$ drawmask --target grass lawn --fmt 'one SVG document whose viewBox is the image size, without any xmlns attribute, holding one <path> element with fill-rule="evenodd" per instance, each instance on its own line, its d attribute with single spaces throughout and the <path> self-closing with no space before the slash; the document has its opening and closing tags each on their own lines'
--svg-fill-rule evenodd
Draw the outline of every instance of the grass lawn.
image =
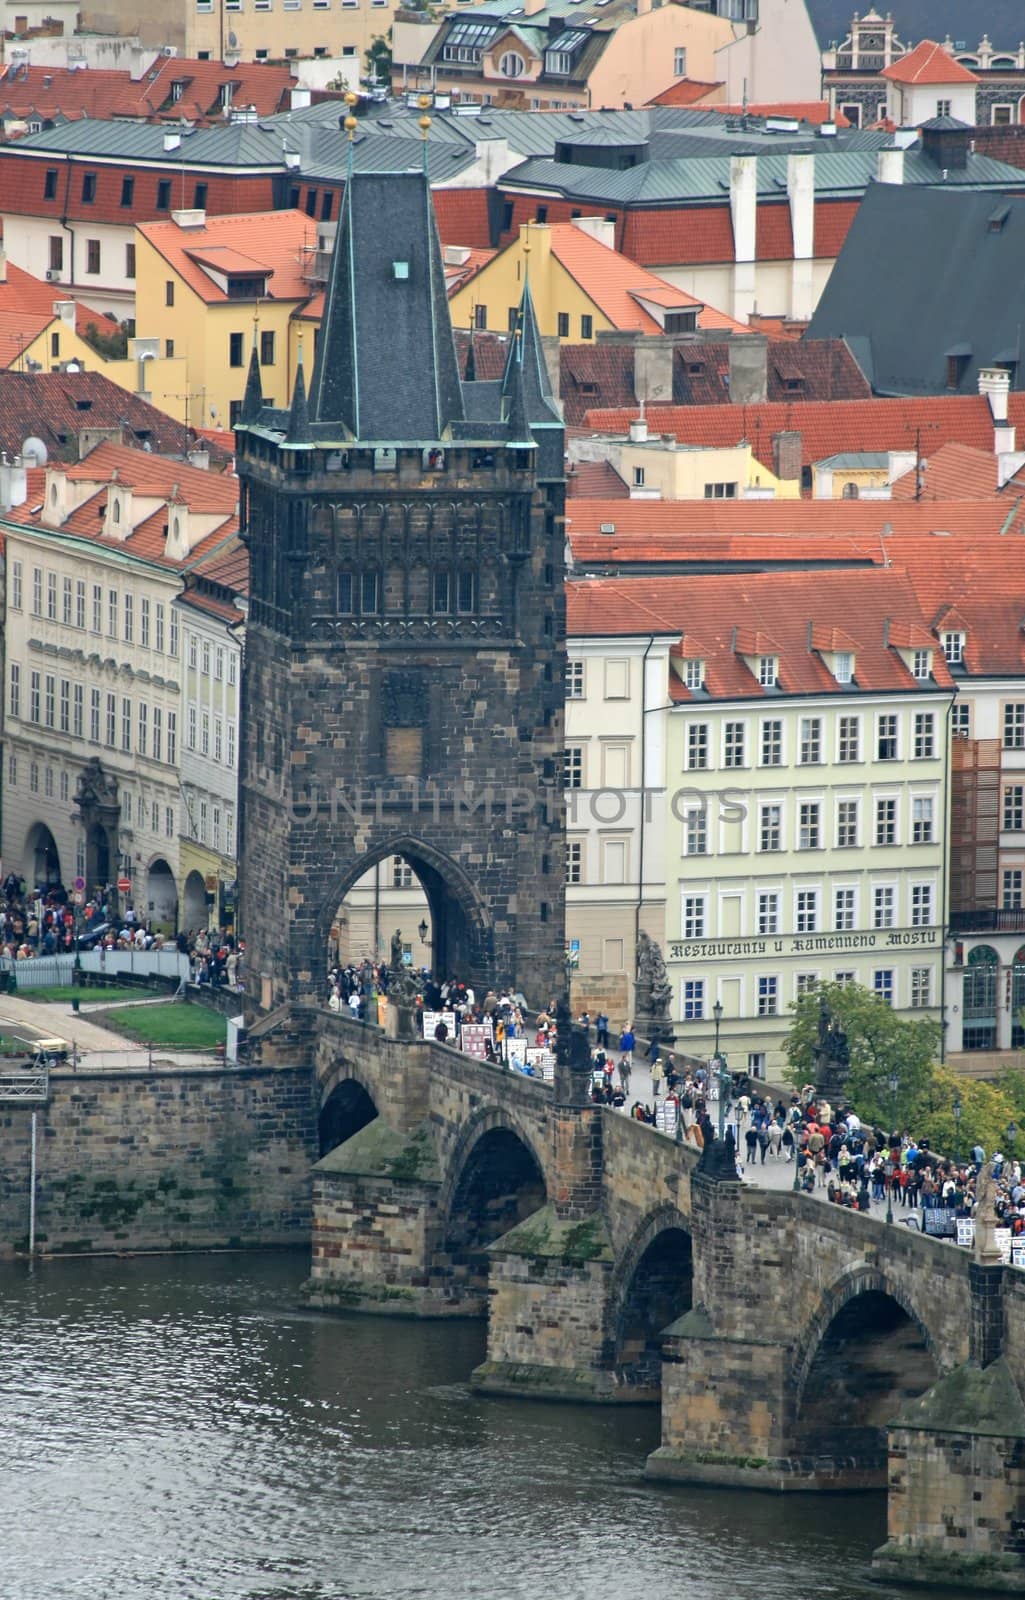
<svg viewBox="0 0 1025 1600">
<path fill-rule="evenodd" d="M 51 1003 L 70 1003 L 77 996 L 83 1004 L 132 994 L 136 997 L 143 997 L 146 992 L 134 986 L 110 984 L 91 986 L 55 985 L 36 988 L 17 988 L 17 998 L 31 1001 Z"/>
<path fill-rule="evenodd" d="M 185 1002 L 180 1002 L 114 1010 L 95 1020 L 137 1041 L 165 1047 L 210 1049 L 226 1041 L 226 1018 L 210 1009 Z"/>
</svg>

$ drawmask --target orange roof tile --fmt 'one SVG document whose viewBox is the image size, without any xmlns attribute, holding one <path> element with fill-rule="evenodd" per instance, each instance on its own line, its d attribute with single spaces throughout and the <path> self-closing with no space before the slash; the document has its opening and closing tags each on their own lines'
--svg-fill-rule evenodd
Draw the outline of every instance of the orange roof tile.
<svg viewBox="0 0 1025 1600">
<path fill-rule="evenodd" d="M 772 467 L 772 434 L 794 430 L 802 435 L 802 459 L 805 466 L 843 452 L 914 450 L 918 429 L 926 448 L 933 452 L 952 439 L 985 452 L 993 447 L 993 421 L 986 399 L 977 395 L 861 399 L 863 400 L 771 402 L 751 405 L 649 406 L 647 416 L 651 434 L 669 434 L 685 443 L 718 447 L 735 445 L 746 438 L 759 460 Z M 625 433 L 636 410 L 632 407 L 587 410 L 584 423 L 592 432 Z M 1009 398 L 1010 424 L 1025 429 L 1025 392 L 1012 392 Z"/>
<path fill-rule="evenodd" d="M 750 104 L 713 105 L 709 108 L 727 115 L 738 116 L 744 114 L 771 119 L 796 119 L 816 126 L 828 122 L 834 122 L 839 128 L 849 128 L 851 124 L 841 110 L 831 113 L 829 100 L 792 102 L 771 102 Z"/>
<path fill-rule="evenodd" d="M 255 262 L 268 272 L 267 297 L 277 300 L 306 300 L 312 289 L 304 274 L 308 253 L 316 249 L 317 224 L 302 212 L 291 210 L 262 213 L 207 217 L 203 228 L 182 228 L 172 221 L 141 224 L 139 231 L 201 299 L 208 303 L 227 303 L 228 297 L 199 262 L 198 258 L 217 259 L 211 251 L 227 251 L 229 260 L 244 256 L 249 262 L 249 271 Z"/>
<path fill-rule="evenodd" d="M 686 79 L 679 79 L 646 103 L 650 106 L 692 106 L 704 103 L 711 94 L 723 87 L 723 82 L 710 83 Z"/>
<path fill-rule="evenodd" d="M 125 118 L 156 121 L 165 116 L 202 124 L 226 119 L 221 96 L 224 85 L 231 85 L 231 102 L 237 107 L 252 106 L 261 117 L 286 108 L 289 90 L 295 80 L 290 67 L 260 63 L 240 63 L 231 68 L 218 61 L 158 56 L 140 79 L 134 79 L 128 70 L 88 68 L 78 69 L 12 63 L 0 72 L 0 115 L 22 119 L 63 120 Z"/>
<path fill-rule="evenodd" d="M 0 367 L 8 368 L 17 364 L 26 346 L 35 340 L 56 319 L 55 302 L 72 298 L 67 291 L 34 277 L 8 261 L 5 280 L 0 282 Z M 117 323 L 104 313 L 95 311 L 76 302 L 75 331 L 82 336 L 91 322 L 101 332 L 109 334 L 117 330 Z M 100 365 L 103 358 L 97 355 L 95 364 Z"/>
<path fill-rule="evenodd" d="M 639 299 L 648 298 L 654 303 L 683 309 L 698 307 L 698 324 L 702 327 L 731 327 L 739 329 L 740 325 L 721 312 L 710 311 L 701 301 L 652 274 L 629 257 L 609 247 L 572 223 L 549 224 L 552 254 L 616 328 L 657 334 L 662 331 L 661 324 L 639 304 Z"/>
<path fill-rule="evenodd" d="M 567 477 L 567 494 L 571 497 L 585 496 L 620 499 L 629 498 L 629 488 L 609 461 L 579 461 L 571 464 Z"/>
<path fill-rule="evenodd" d="M 567 584 L 567 631 L 572 638 L 666 631 L 674 621 L 681 636 L 692 634 L 706 645 L 704 692 L 714 698 L 776 700 L 789 694 L 849 694 L 850 689 L 836 682 L 817 649 L 809 647 L 809 629 L 833 626 L 833 618 L 853 621 L 858 633 L 856 676 L 858 690 L 924 690 L 888 639 L 895 620 L 924 629 L 920 603 L 907 574 L 896 567 L 826 572 L 738 572 L 703 576 L 572 579 Z M 779 659 L 779 688 L 763 688 L 737 651 L 737 616 L 744 616 L 753 641 L 768 640 Z M 953 681 L 940 651 L 933 662 L 934 687 L 949 690 Z M 675 701 L 687 702 L 695 697 L 675 675 L 670 690 Z"/>
<path fill-rule="evenodd" d="M 994 498 L 998 494 L 997 461 L 993 453 L 954 441 L 948 441 L 932 454 L 923 454 L 919 499 L 935 500 Z M 892 487 L 893 500 L 916 499 L 917 473 L 915 467 L 895 481 Z"/>
<path fill-rule="evenodd" d="M 913 50 L 881 71 L 880 75 L 892 82 L 911 85 L 920 84 L 977 84 L 979 80 L 977 76 L 954 59 L 940 44 L 930 40 L 922 40 Z"/>
</svg>

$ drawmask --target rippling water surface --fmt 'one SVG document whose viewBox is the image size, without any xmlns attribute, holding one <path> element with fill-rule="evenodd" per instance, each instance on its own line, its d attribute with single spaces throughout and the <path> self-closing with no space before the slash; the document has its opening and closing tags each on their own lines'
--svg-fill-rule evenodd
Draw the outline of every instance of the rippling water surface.
<svg viewBox="0 0 1025 1600">
<path fill-rule="evenodd" d="M 483 1401 L 470 1394 L 465 1380 L 484 1350 L 481 1326 L 320 1317 L 295 1309 L 306 1265 L 300 1256 L 273 1255 L 59 1263 L 34 1268 L 0 1264 L 0 1600 L 422 1600 L 681 1600 L 882 1600 L 899 1592 L 869 1584 L 859 1570 L 884 1533 L 882 1497 L 790 1498 L 659 1488 L 641 1478 L 645 1454 L 658 1443 L 656 1412 Z"/>
</svg>

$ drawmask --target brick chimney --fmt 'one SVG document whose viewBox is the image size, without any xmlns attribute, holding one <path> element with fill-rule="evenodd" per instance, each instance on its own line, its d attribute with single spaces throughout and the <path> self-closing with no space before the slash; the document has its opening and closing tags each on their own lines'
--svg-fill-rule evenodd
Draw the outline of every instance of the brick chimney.
<svg viewBox="0 0 1025 1600">
<path fill-rule="evenodd" d="M 783 481 L 800 480 L 802 473 L 803 442 L 801 432 L 794 430 L 787 430 L 772 435 L 773 464 L 776 477 Z"/>
<path fill-rule="evenodd" d="M 922 153 L 940 170 L 966 170 L 970 144 L 974 129 L 966 124 L 958 124 L 954 126 L 931 126 L 927 123 L 921 127 Z M 954 123 L 955 119 L 933 119 L 937 122 L 944 121 Z"/>
</svg>

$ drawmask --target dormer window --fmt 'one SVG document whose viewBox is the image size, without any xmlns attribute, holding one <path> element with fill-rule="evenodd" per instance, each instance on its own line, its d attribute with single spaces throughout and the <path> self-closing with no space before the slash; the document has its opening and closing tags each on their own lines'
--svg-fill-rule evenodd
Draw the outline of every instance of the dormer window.
<svg viewBox="0 0 1025 1600">
<path fill-rule="evenodd" d="M 698 659 L 688 659 L 684 664 L 684 684 L 690 690 L 703 690 L 705 683 L 705 661 Z"/>
<path fill-rule="evenodd" d="M 916 680 L 926 681 L 931 677 L 932 661 L 931 662 L 932 652 L 927 649 L 917 649 L 913 652 L 912 665 L 912 674 Z"/>
<path fill-rule="evenodd" d="M 778 673 L 779 663 L 779 658 L 775 656 L 760 656 L 758 666 L 758 681 L 762 687 L 777 687 L 779 679 Z"/>
<path fill-rule="evenodd" d="M 848 684 L 853 681 L 854 671 L 854 652 L 836 652 L 834 659 L 834 677 L 839 684 Z"/>
<path fill-rule="evenodd" d="M 963 665 L 966 635 L 962 632 L 948 632 L 941 635 L 941 642 L 945 659 L 949 665 Z"/>
</svg>

